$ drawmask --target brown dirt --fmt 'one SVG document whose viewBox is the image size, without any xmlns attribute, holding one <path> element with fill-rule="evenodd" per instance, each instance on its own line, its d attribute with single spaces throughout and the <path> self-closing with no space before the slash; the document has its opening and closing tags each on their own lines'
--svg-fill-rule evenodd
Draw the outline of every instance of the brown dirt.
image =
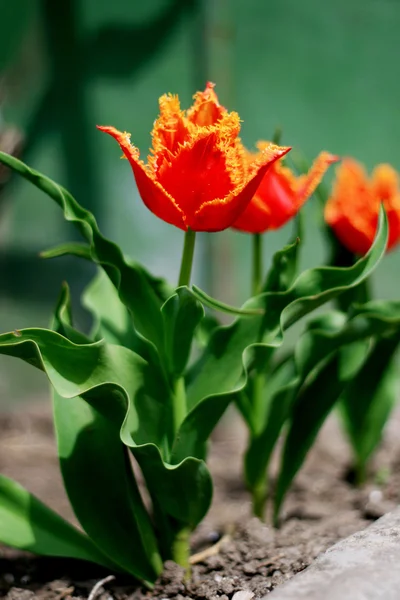
<svg viewBox="0 0 400 600">
<path fill-rule="evenodd" d="M 137 587 L 133 582 L 118 576 L 97 593 L 96 600 L 149 600 L 153 598 L 177 600 L 229 600 L 239 591 L 251 591 L 255 600 L 310 564 L 316 556 L 338 540 L 362 528 L 395 506 L 400 500 L 400 410 L 387 428 L 385 441 L 375 461 L 375 474 L 363 489 L 354 489 L 346 479 L 349 461 L 349 452 L 334 418 L 326 424 L 305 466 L 296 480 L 285 506 L 282 527 L 277 531 L 251 517 L 249 497 L 241 481 L 240 472 L 241 466 L 240 457 L 245 445 L 245 433 L 240 423 L 230 415 L 216 433 L 209 462 L 215 485 L 214 501 L 208 516 L 193 536 L 193 551 L 197 553 L 223 537 L 218 553 L 205 559 L 194 566 L 192 580 L 183 584 L 181 569 L 172 563 L 166 563 L 165 571 L 152 593 Z M 62 487 L 55 451 L 49 408 L 39 404 L 21 411 L 0 416 L 0 472 L 13 477 L 65 517 L 74 520 Z M 110 574 L 101 569 L 83 562 L 58 559 L 39 558 L 0 546 L 0 596 L 12 600 L 75 600 L 87 598 L 96 582 Z M 250 594 L 245 597 L 237 600 L 250 600 Z"/>
</svg>

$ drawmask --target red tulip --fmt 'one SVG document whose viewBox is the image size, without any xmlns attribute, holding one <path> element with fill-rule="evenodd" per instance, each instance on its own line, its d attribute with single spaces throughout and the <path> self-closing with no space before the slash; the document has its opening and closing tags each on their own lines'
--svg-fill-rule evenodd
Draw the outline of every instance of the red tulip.
<svg viewBox="0 0 400 600">
<path fill-rule="evenodd" d="M 183 230 L 204 231 L 219 231 L 230 227 L 243 211 L 254 195 L 261 181 L 272 164 L 291 149 L 267 143 L 250 165 L 246 159 L 245 152 L 239 138 L 240 122 L 238 114 L 234 112 L 229 113 L 218 101 L 213 84 L 208 83 L 204 92 L 198 92 L 194 97 L 194 105 L 186 112 L 181 110 L 178 97 L 168 94 L 159 99 L 160 113 L 152 132 L 152 148 L 146 165 L 139 157 L 139 150 L 130 143 L 130 134 L 121 132 L 113 127 L 98 127 L 117 140 L 125 156 L 130 162 L 141 198 L 147 207 L 161 219 Z"/>
<path fill-rule="evenodd" d="M 316 159 L 308 173 L 296 177 L 290 169 L 282 164 L 282 161 L 276 161 L 264 176 L 254 196 L 247 207 L 234 223 L 233 228 L 249 233 L 263 233 L 268 230 L 280 228 L 296 215 L 305 202 L 312 194 L 324 175 L 329 165 L 339 160 L 339 158 L 327 152 L 322 152 Z M 252 153 L 248 152 L 248 162 L 259 160 L 259 153 Z M 268 146 L 268 142 L 260 142 L 256 145 L 261 152 Z"/>
<path fill-rule="evenodd" d="M 374 170 L 370 179 L 362 165 L 351 158 L 345 158 L 340 166 L 338 167 L 331 197 L 329 198 L 325 208 L 325 218 L 342 244 L 355 254 L 365 254 L 369 249 L 374 239 L 377 227 L 380 205 L 382 201 L 388 217 L 389 229 L 388 249 L 390 249 L 400 241 L 400 196 L 399 175 L 389 164 L 380 164 Z"/>
</svg>

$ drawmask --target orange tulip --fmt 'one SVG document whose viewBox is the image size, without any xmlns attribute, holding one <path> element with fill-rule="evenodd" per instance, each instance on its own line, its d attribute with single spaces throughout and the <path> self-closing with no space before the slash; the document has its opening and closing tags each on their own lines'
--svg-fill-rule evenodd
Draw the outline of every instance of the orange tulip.
<svg viewBox="0 0 400 600">
<path fill-rule="evenodd" d="M 362 165 L 350 158 L 345 158 L 337 170 L 336 178 L 331 196 L 328 200 L 325 209 L 325 220 L 332 228 L 335 234 L 342 244 L 355 254 L 365 254 L 369 249 L 374 239 L 377 227 L 380 204 L 383 202 L 388 217 L 389 231 L 388 250 L 400 241 L 400 196 L 399 177 L 395 170 L 388 164 L 380 164 L 374 170 L 370 179 Z"/>
<path fill-rule="evenodd" d="M 290 169 L 282 164 L 282 161 L 275 162 L 263 178 L 253 198 L 244 211 L 234 223 L 233 228 L 249 233 L 261 233 L 280 228 L 296 215 L 305 202 L 312 194 L 322 178 L 330 164 L 337 162 L 340 158 L 323 151 L 316 159 L 308 173 L 296 177 Z M 248 163 L 259 160 L 259 153 L 248 152 Z M 257 147 L 261 153 L 269 142 L 259 142 Z"/>
<path fill-rule="evenodd" d="M 240 123 L 238 114 L 234 112 L 229 113 L 218 101 L 213 84 L 208 83 L 204 92 L 198 92 L 194 97 L 194 105 L 186 112 L 181 110 L 178 97 L 168 94 L 159 99 L 160 115 L 155 122 L 152 134 L 153 146 L 146 165 L 139 157 L 139 150 L 130 143 L 130 134 L 121 132 L 113 127 L 97 127 L 116 139 L 132 167 L 137 186 L 143 202 L 156 216 L 183 230 L 204 231 L 219 231 L 230 227 L 250 201 L 266 172 L 275 161 L 287 153 L 291 149 L 268 144 L 251 164 L 247 163 L 244 149 L 239 139 Z"/>
</svg>

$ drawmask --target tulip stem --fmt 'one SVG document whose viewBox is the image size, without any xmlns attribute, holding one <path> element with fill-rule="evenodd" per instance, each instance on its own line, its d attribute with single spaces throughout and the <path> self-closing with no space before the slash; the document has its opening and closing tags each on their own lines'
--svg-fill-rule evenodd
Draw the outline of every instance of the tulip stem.
<svg viewBox="0 0 400 600">
<path fill-rule="evenodd" d="M 179 277 L 178 286 L 188 286 L 190 282 L 193 259 L 195 242 L 196 232 L 188 228 L 185 233 L 184 244 L 181 265 Z"/>
<path fill-rule="evenodd" d="M 176 534 L 175 538 L 172 544 L 172 559 L 180 566 L 184 567 L 185 571 L 184 576 L 184 580 L 187 581 L 190 579 L 191 571 L 189 559 L 190 555 L 190 535 L 191 531 L 189 527 L 182 527 Z"/>
<path fill-rule="evenodd" d="M 252 296 L 259 294 L 261 290 L 262 270 L 262 234 L 256 233 L 252 235 L 253 240 L 252 259 L 252 264 L 253 268 L 252 275 Z"/>
<path fill-rule="evenodd" d="M 185 382 L 183 377 L 179 377 L 175 382 L 174 388 L 173 401 L 173 417 L 174 435 L 176 435 L 187 413 L 186 396 Z"/>
</svg>

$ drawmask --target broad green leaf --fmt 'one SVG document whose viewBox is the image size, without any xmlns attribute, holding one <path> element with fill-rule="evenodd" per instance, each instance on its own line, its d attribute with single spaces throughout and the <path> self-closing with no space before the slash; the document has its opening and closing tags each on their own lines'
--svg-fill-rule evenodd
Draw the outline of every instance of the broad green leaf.
<svg viewBox="0 0 400 600">
<path fill-rule="evenodd" d="M 342 403 L 346 426 L 359 468 L 364 471 L 366 462 L 381 440 L 384 426 L 398 397 L 400 379 L 397 365 L 394 359 L 400 343 L 400 326 L 397 334 L 387 337 L 380 338 L 375 341 L 362 366 L 346 387 L 342 396 Z"/>
<path fill-rule="evenodd" d="M 44 175 L 26 165 L 21 161 L 3 152 L 0 152 L 0 162 L 8 167 L 32 183 L 56 202 L 62 209 L 66 220 L 73 223 L 88 243 L 93 261 L 100 264 L 117 289 L 122 301 L 132 313 L 135 327 L 139 333 L 156 346 L 162 357 L 163 345 L 162 317 L 159 309 L 162 303 L 147 274 L 141 266 L 131 262 L 126 261 L 118 246 L 104 237 L 99 230 L 94 216 L 77 203 L 68 191 Z"/>
<path fill-rule="evenodd" d="M 340 364 L 340 375 L 343 380 L 350 381 L 354 378 L 364 362 L 370 346 L 371 340 L 367 338 L 350 343 L 341 347 L 339 356 Z"/>
<path fill-rule="evenodd" d="M 69 288 L 67 283 L 65 281 L 62 285 L 61 293 L 58 299 L 53 320 L 53 329 L 68 339 L 76 344 L 85 344 L 93 342 L 89 338 L 77 330 L 72 325 L 71 301 Z"/>
<path fill-rule="evenodd" d="M 330 335 L 338 335 L 346 323 L 346 315 L 337 311 L 330 311 L 322 315 L 318 315 L 308 322 L 306 331 L 300 338 L 295 349 L 295 354 L 279 364 L 277 369 L 266 377 L 265 407 L 266 411 L 261 422 L 257 427 L 252 426 L 249 445 L 245 457 L 245 475 L 248 487 L 253 490 L 265 480 L 272 452 L 290 413 L 294 401 L 302 383 L 309 372 L 333 350 L 333 344 L 330 344 Z M 302 361 L 307 351 L 310 347 L 307 364 L 307 371 L 302 366 Z M 315 337 L 319 340 L 319 345 L 310 343 Z M 325 339 L 329 338 L 328 347 Z M 318 338 L 320 331 L 322 339 Z"/>
<path fill-rule="evenodd" d="M 145 508 L 124 446 L 121 441 L 118 427 L 112 426 L 109 420 L 98 412 L 93 401 L 99 391 L 98 387 L 88 392 L 92 395 L 90 405 L 82 397 L 66 400 L 53 391 L 53 402 L 54 420 L 60 464 L 65 487 L 75 513 L 82 526 L 91 538 L 101 549 L 124 569 L 141 579 L 152 581 L 162 569 L 162 563 L 158 551 L 152 524 Z M 72 316 L 69 296 L 62 294 L 57 305 L 54 326 L 59 333 L 68 332 L 76 337 L 75 331 L 72 327 Z M 93 504 L 97 508 L 93 512 Z"/>
<path fill-rule="evenodd" d="M 108 343 L 124 346 L 132 350 L 149 362 L 159 364 L 158 354 L 154 350 L 153 346 L 149 344 L 135 329 L 131 315 L 127 308 L 120 299 L 117 290 L 103 271 L 100 269 L 96 275 L 84 291 L 82 299 L 82 304 L 90 311 L 94 318 L 94 322 L 91 333 L 91 337 L 96 340 L 103 339 Z"/>
<path fill-rule="evenodd" d="M 170 392 L 161 374 L 140 357 L 126 348 L 100 342 L 83 345 L 74 344 L 57 333 L 47 330 L 32 329 L 0 335 L 0 353 L 17 356 L 45 371 L 60 398 L 56 400 L 56 419 L 60 426 L 65 422 L 63 433 L 67 441 L 63 442 L 60 452 L 65 477 L 66 461 L 74 458 L 73 448 L 78 448 L 80 457 L 86 451 L 88 463 L 92 465 L 93 477 L 99 477 L 100 461 L 96 472 L 93 458 L 87 445 L 92 435 L 93 448 L 113 446 L 115 438 L 110 437 L 121 430 L 121 439 L 132 451 L 140 465 L 152 496 L 161 503 L 165 514 L 193 528 L 204 515 L 210 504 L 212 491 L 211 480 L 205 464 L 196 457 L 187 457 L 178 464 L 170 464 L 168 457 L 169 438 Z M 75 422 L 80 422 L 85 435 L 73 437 L 76 432 Z M 118 473 L 118 458 L 110 451 L 110 460 L 116 461 L 115 472 Z M 105 464 L 109 464 L 107 471 L 115 469 L 107 459 Z M 124 550 L 133 553 L 133 547 Z M 121 485 L 126 485 L 126 481 L 122 478 Z M 74 427 L 73 431 L 68 432 L 68 427 Z M 81 473 L 80 482 L 85 477 Z M 169 497 L 161 496 L 169 492 Z M 107 435 L 102 431 L 107 428 Z M 85 469 L 86 476 L 91 480 Z"/>
<path fill-rule="evenodd" d="M 65 484 L 74 509 L 84 528 L 105 553 L 127 571 L 142 579 L 154 580 L 161 567 L 161 562 L 157 567 L 157 555 L 152 550 L 144 513 L 139 504 L 140 497 L 133 498 L 133 484 L 129 474 L 124 447 L 119 438 L 119 431 L 125 416 L 126 395 L 132 398 L 130 426 L 138 441 L 163 443 L 167 419 L 165 413 L 168 402 L 168 394 L 161 376 L 157 376 L 143 359 L 126 348 L 99 343 L 76 345 L 52 330 L 21 330 L 18 335 L 4 334 L 0 337 L 0 352 L 20 357 L 45 371 L 58 394 L 55 398 L 55 420 L 60 458 Z M 111 526 L 113 516 L 119 521 Z M 110 493 L 106 494 L 105 485 Z"/>
<path fill-rule="evenodd" d="M 192 407 L 209 395 L 239 391 L 238 383 L 243 373 L 244 363 L 249 357 L 245 349 L 257 343 L 273 347 L 279 346 L 282 342 L 283 332 L 302 317 L 338 295 L 345 290 L 357 285 L 369 276 L 384 255 L 387 238 L 387 220 L 383 209 L 381 209 L 378 231 L 374 243 L 369 252 L 351 267 L 342 269 L 325 267 L 307 270 L 301 274 L 287 291 L 265 293 L 251 299 L 245 304 L 245 308 L 264 310 L 264 315 L 236 319 L 231 326 L 216 328 L 203 355 L 190 371 L 188 377 L 188 406 Z"/>
<path fill-rule="evenodd" d="M 91 406 L 82 398 L 65 399 L 57 394 L 53 394 L 54 419 L 60 464 L 66 491 L 77 518 L 86 532 L 96 545 L 122 569 L 143 580 L 153 581 L 162 570 L 162 562 L 157 550 L 157 545 L 149 515 L 147 513 L 133 475 L 127 453 L 120 439 L 118 428 L 110 426 L 109 421 L 96 410 L 97 393 L 102 394 L 98 388 L 91 393 Z"/>
<path fill-rule="evenodd" d="M 338 357 L 338 377 L 344 386 L 348 384 L 349 368 L 343 369 L 342 349 L 360 343 L 365 345 L 373 335 L 391 335 L 400 328 L 400 303 L 372 303 L 358 307 L 359 313 L 355 313 L 351 319 L 347 319 L 345 314 L 338 311 L 331 311 L 315 318 L 307 324 L 307 329 L 299 339 L 295 347 L 295 370 L 291 375 L 287 372 L 287 380 L 283 376 L 282 386 L 275 390 L 272 398 L 269 402 L 269 408 L 263 430 L 257 437 L 253 435 L 245 459 L 246 476 L 249 487 L 253 488 L 265 478 L 272 450 L 283 425 L 290 416 L 292 407 L 307 378 L 340 350 Z M 323 421 L 318 411 L 309 411 L 307 417 L 311 431 L 304 429 L 302 423 L 294 425 L 298 427 L 299 442 L 296 468 L 287 475 L 287 486 L 282 493 L 282 500 L 290 484 L 290 477 L 294 477 L 316 435 Z M 328 412 L 331 407 L 328 401 Z M 326 387 L 331 384 L 327 380 Z"/>
<path fill-rule="evenodd" d="M 88 537 L 75 528 L 17 483 L 0 474 L 0 540 L 7 545 L 38 554 L 74 558 L 95 562 L 113 570 L 118 570 L 118 566 L 98 550 Z"/>
<path fill-rule="evenodd" d="M 302 464 L 309 449 L 312 445 L 320 428 L 346 385 L 345 381 L 340 379 L 340 368 L 338 354 L 334 353 L 302 387 L 291 412 L 290 421 L 281 460 L 281 465 L 274 498 L 274 520 L 277 521 L 281 505 L 295 475 Z"/>
<path fill-rule="evenodd" d="M 339 314 L 332 320 L 329 329 L 310 329 L 303 334 L 296 345 L 295 356 L 298 376 L 297 383 L 298 389 L 296 401 L 291 416 L 283 454 L 275 502 L 275 516 L 277 517 L 285 495 L 294 477 L 301 466 L 323 422 L 342 392 L 349 385 L 348 374 L 343 368 L 339 350 L 346 345 L 369 339 L 374 335 L 395 337 L 400 335 L 400 302 L 371 302 L 357 308 L 357 313 L 341 326 Z M 389 404 L 384 401 L 383 416 Z M 337 331 L 333 325 L 336 319 Z"/>
<path fill-rule="evenodd" d="M 221 325 L 220 321 L 214 316 L 209 314 L 205 314 L 204 318 L 200 322 L 195 332 L 195 338 L 199 346 L 202 348 L 206 347 L 215 329 Z"/>
<path fill-rule="evenodd" d="M 187 364 L 189 358 L 192 342 L 196 328 L 204 316 L 204 308 L 187 287 L 180 287 L 176 291 L 165 303 L 161 309 L 164 321 L 165 343 L 165 353 L 169 372 L 175 379 L 181 376 Z"/>
<path fill-rule="evenodd" d="M 121 301 L 115 288 L 105 273 L 100 269 L 84 291 L 82 297 L 82 304 L 93 315 L 94 321 L 91 333 L 92 338 L 98 340 L 103 339 L 109 343 L 121 345 L 132 349 L 133 340 L 137 337 L 129 311 Z"/>
<path fill-rule="evenodd" d="M 152 498 L 156 499 L 162 507 L 163 512 L 178 522 L 194 529 L 204 517 L 210 507 L 212 496 L 212 481 L 207 467 L 203 460 L 189 456 L 177 464 L 171 464 L 163 461 L 159 449 L 153 444 L 137 446 L 130 435 L 128 428 L 123 427 L 121 435 L 124 443 L 131 448 L 132 453 L 138 462 L 145 478 L 146 484 Z"/>
<path fill-rule="evenodd" d="M 265 398 L 267 411 L 264 421 L 261 425 L 261 429 L 257 434 L 253 427 L 244 461 L 244 470 L 247 485 L 251 489 L 255 488 L 260 482 L 266 479 L 266 474 L 270 459 L 281 432 L 282 428 L 289 416 L 298 386 L 298 381 L 293 360 L 289 360 L 282 364 L 271 379 L 267 379 L 267 393 Z"/>
<path fill-rule="evenodd" d="M 301 212 L 297 217 L 297 222 L 294 241 L 289 244 L 274 254 L 271 267 L 267 274 L 265 282 L 262 288 L 262 292 L 277 292 L 286 291 L 292 284 L 297 271 L 298 263 L 298 257 L 300 245 L 303 236 L 302 218 Z"/>
<path fill-rule="evenodd" d="M 204 459 L 206 457 L 207 443 L 212 432 L 231 402 L 235 400 L 235 394 L 222 394 L 220 395 L 213 395 L 204 399 L 190 410 L 182 423 L 176 436 L 172 450 L 171 461 L 176 462 L 181 461 L 186 456 L 192 456 Z"/>
</svg>

